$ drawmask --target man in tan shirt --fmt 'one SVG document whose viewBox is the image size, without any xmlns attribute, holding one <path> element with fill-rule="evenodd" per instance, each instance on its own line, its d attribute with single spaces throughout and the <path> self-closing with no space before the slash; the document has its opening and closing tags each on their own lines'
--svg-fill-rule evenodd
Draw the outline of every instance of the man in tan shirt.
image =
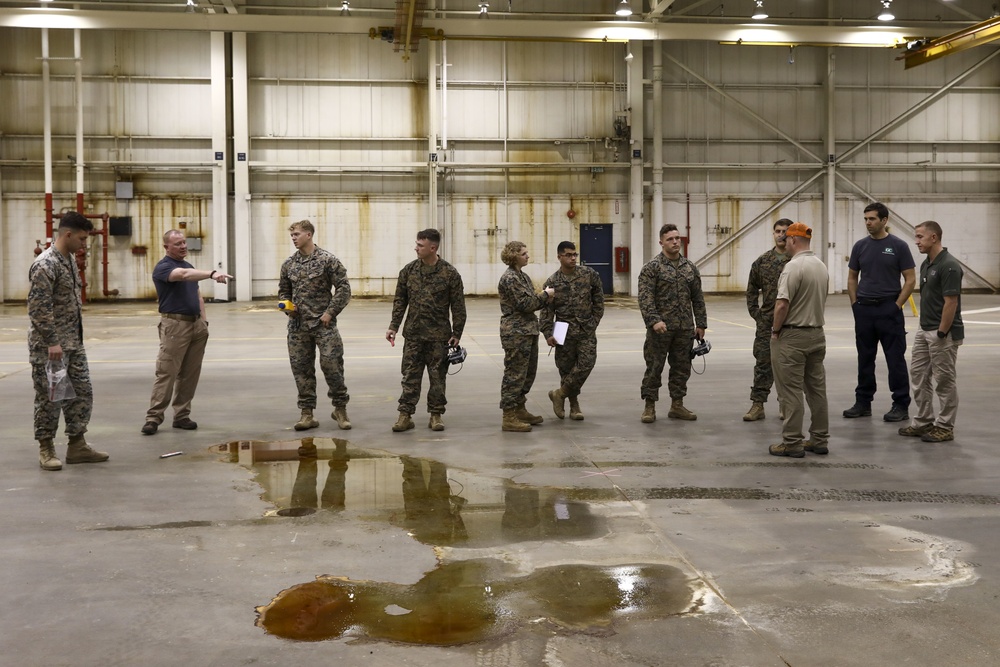
<svg viewBox="0 0 1000 667">
<path fill-rule="evenodd" d="M 828 453 L 829 422 L 824 363 L 826 349 L 824 312 L 829 282 L 828 269 L 810 248 L 812 229 L 798 221 L 786 230 L 786 251 L 791 257 L 779 278 L 770 345 L 772 367 L 783 418 L 782 442 L 769 447 L 770 455 L 803 458 L 806 451 L 824 455 Z M 807 442 L 802 433 L 804 417 L 803 391 L 811 413 L 810 438 Z"/>
</svg>

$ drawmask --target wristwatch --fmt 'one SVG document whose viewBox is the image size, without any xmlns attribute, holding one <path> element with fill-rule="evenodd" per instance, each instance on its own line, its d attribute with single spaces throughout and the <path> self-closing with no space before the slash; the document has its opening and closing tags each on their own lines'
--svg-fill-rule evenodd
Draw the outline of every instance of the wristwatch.
<svg viewBox="0 0 1000 667">
<path fill-rule="evenodd" d="M 938 330 L 937 332 L 937 336 L 939 339 L 943 339 L 947 337 L 948 333 Z"/>
</svg>

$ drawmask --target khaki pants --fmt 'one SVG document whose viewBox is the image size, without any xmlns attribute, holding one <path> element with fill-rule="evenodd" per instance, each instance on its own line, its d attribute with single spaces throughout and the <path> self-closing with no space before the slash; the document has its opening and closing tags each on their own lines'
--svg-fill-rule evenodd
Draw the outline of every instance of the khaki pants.
<svg viewBox="0 0 1000 667">
<path fill-rule="evenodd" d="M 782 438 L 784 444 L 796 447 L 801 445 L 804 439 L 802 432 L 804 417 L 803 392 L 811 413 L 810 440 L 814 445 L 827 445 L 829 438 L 829 421 L 824 362 L 826 351 L 825 335 L 822 328 L 808 329 L 783 329 L 779 337 L 770 341 L 771 361 L 778 398 L 783 413 Z"/>
<path fill-rule="evenodd" d="M 202 362 L 209 335 L 207 324 L 199 317 L 194 323 L 166 318 L 162 318 L 158 326 L 160 341 L 160 346 L 156 364 L 155 378 L 146 421 L 161 424 L 167 407 L 173 402 L 174 422 L 190 416 L 192 402 L 200 377 Z"/>
<path fill-rule="evenodd" d="M 936 330 L 926 331 L 917 329 L 911 351 L 911 367 L 910 378 L 912 382 L 914 403 L 918 409 L 910 424 L 915 427 L 922 427 L 935 422 L 933 398 L 936 392 L 941 408 L 935 421 L 939 427 L 953 431 L 959 402 L 958 396 L 956 368 L 958 348 L 962 342 L 953 340 L 950 334 L 944 339 L 938 338 Z"/>
</svg>

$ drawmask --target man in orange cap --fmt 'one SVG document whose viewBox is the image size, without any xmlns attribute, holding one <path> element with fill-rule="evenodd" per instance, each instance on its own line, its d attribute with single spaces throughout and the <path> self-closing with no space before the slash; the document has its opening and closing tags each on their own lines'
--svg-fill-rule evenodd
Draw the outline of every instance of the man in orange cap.
<svg viewBox="0 0 1000 667">
<path fill-rule="evenodd" d="M 824 309 L 829 285 L 829 275 L 826 267 L 810 248 L 812 231 L 805 223 L 795 222 L 786 230 L 786 251 L 791 258 L 780 275 L 770 345 L 775 384 L 783 414 L 782 442 L 769 447 L 770 455 L 803 458 L 806 451 L 824 455 L 828 453 L 829 422 L 824 363 L 826 350 Z M 802 433 L 804 416 L 803 391 L 811 413 L 810 438 L 807 442 Z"/>
</svg>

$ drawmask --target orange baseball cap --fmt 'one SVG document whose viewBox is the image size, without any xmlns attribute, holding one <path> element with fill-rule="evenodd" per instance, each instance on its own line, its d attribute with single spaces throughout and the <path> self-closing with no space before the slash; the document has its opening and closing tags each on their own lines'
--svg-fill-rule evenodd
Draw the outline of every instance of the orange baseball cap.
<svg viewBox="0 0 1000 667">
<path fill-rule="evenodd" d="M 812 236 L 812 230 L 805 224 L 801 222 L 796 222 L 789 226 L 785 233 L 788 236 L 800 236 L 810 240 Z"/>
</svg>

